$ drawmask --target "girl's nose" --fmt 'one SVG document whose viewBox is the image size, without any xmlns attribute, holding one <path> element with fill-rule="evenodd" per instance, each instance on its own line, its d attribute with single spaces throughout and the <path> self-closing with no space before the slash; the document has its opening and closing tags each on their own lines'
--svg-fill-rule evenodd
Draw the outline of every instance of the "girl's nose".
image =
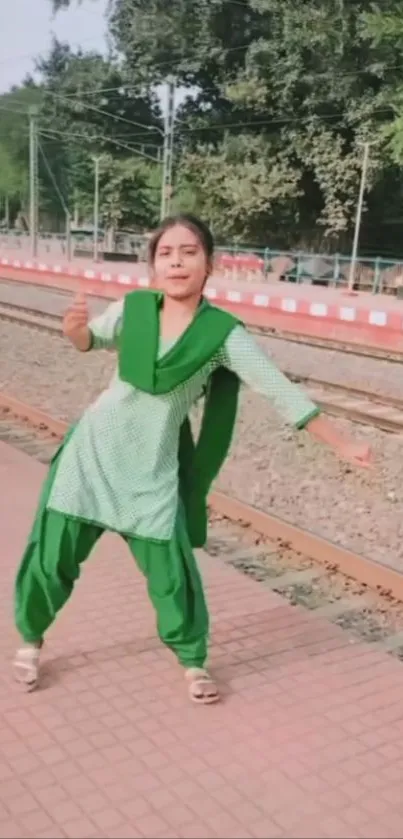
<svg viewBox="0 0 403 839">
<path fill-rule="evenodd" d="M 180 267 L 182 263 L 182 260 L 181 255 L 179 251 L 175 252 L 172 252 L 171 259 L 171 267 Z"/>
</svg>

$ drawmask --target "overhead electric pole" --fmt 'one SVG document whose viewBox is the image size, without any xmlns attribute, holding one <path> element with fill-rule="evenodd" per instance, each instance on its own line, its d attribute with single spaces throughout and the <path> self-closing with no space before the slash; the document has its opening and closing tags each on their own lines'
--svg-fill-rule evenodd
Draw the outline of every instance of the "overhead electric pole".
<svg viewBox="0 0 403 839">
<path fill-rule="evenodd" d="M 65 224 L 66 246 L 66 254 L 69 261 L 71 260 L 72 252 L 71 229 L 71 216 L 65 199 L 58 185 L 58 184 L 41 143 L 38 138 L 37 142 L 39 150 L 41 154 L 49 177 L 53 185 L 62 207 L 65 214 Z"/>
<path fill-rule="evenodd" d="M 36 106 L 31 106 L 29 110 L 29 203 L 30 207 L 29 216 L 30 242 L 31 257 L 36 259 L 38 250 L 38 147 L 37 124 L 37 118 L 38 110 Z"/>
<path fill-rule="evenodd" d="M 366 184 L 369 156 L 369 150 L 371 143 L 365 141 L 364 146 L 364 152 L 362 166 L 361 177 L 357 209 L 353 244 L 350 267 L 348 285 L 348 290 L 352 291 L 354 286 L 355 274 L 357 259 L 358 247 L 364 197 Z"/>
<path fill-rule="evenodd" d="M 94 218 L 93 225 L 94 223 L 93 238 L 93 257 L 95 262 L 98 262 L 99 252 L 99 192 L 100 158 L 96 157 L 94 160 L 95 167 L 94 176 Z"/>
<path fill-rule="evenodd" d="M 168 90 L 167 103 L 164 125 L 163 171 L 162 176 L 161 203 L 161 213 L 160 211 L 161 220 L 169 214 L 170 208 L 172 189 L 173 155 L 174 131 L 175 109 L 175 82 L 171 77 L 167 83 Z"/>
</svg>

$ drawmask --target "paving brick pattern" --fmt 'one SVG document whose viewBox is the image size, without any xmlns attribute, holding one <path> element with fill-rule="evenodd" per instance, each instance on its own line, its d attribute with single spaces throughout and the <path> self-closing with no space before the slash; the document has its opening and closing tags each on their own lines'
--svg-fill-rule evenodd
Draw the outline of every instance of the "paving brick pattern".
<svg viewBox="0 0 403 839">
<path fill-rule="evenodd" d="M 22 694 L 10 678 L 10 660 L 17 640 L 12 622 L 12 587 L 16 567 L 29 527 L 44 468 L 20 453 L 0 443 L 0 573 L 0 839 L 31 837 L 83 839 L 91 837 L 182 837 L 186 839 L 225 837 L 336 839 L 403 837 L 403 666 L 398 662 L 352 639 L 336 627 L 288 605 L 272 593 L 215 560 L 200 558 L 213 616 L 212 669 L 223 690 L 225 702 L 207 709 L 189 704 L 179 667 L 155 637 L 154 621 L 141 579 L 124 544 L 114 537 L 106 537 L 89 560 L 72 599 L 48 637 L 43 688 L 32 695 Z"/>
</svg>

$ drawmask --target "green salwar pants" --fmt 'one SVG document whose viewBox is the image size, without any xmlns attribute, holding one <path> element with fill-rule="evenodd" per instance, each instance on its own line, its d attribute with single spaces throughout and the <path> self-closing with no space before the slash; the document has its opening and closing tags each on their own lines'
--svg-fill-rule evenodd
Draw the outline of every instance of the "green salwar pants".
<svg viewBox="0 0 403 839">
<path fill-rule="evenodd" d="M 25 642 L 32 643 L 40 641 L 60 610 L 67 601 L 80 574 L 81 566 L 104 531 L 102 527 L 76 519 L 45 508 L 57 466 L 55 457 L 44 485 L 36 517 L 16 579 L 15 592 L 15 618 L 17 628 Z M 169 544 L 123 536 L 141 571 L 146 578 L 149 596 L 157 616 L 157 627 L 160 638 L 176 655 L 180 663 L 186 667 L 203 667 L 207 656 L 209 620 L 201 578 L 188 536 L 184 514 L 179 511 L 174 534 Z"/>
</svg>

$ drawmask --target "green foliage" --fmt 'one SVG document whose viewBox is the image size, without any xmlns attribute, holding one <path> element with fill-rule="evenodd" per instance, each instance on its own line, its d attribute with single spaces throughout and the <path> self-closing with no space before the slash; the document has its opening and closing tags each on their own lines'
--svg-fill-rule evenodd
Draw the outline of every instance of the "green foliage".
<svg viewBox="0 0 403 839">
<path fill-rule="evenodd" d="M 14 213 L 25 206 L 28 190 L 28 169 L 29 165 L 28 148 L 28 121 L 27 114 L 29 107 L 36 104 L 39 100 L 39 89 L 28 79 L 26 84 L 19 88 L 14 88 L 8 93 L 0 96 L 0 199 L 9 199 L 14 209 Z"/>
<path fill-rule="evenodd" d="M 146 188 L 153 167 L 160 172 L 160 167 L 149 162 L 155 159 L 162 141 L 159 106 L 156 96 L 146 90 L 137 92 L 127 87 L 117 66 L 96 53 L 73 52 L 68 46 L 55 41 L 49 55 L 36 63 L 42 83 L 36 87 L 30 82 L 0 98 L 0 197 L 19 198 L 22 205 L 26 207 L 28 183 L 28 109 L 31 104 L 38 104 L 40 209 L 46 224 L 52 223 L 55 228 L 64 226 L 66 205 L 71 215 L 75 209 L 83 221 L 91 220 L 94 188 L 94 155 L 104 155 L 110 162 L 110 180 L 105 174 L 105 200 L 109 216 L 130 223 L 129 209 L 117 210 L 130 182 L 138 186 L 138 194 L 132 218 L 132 224 L 140 224 L 139 218 L 147 226 L 147 216 L 155 217 L 156 190 Z"/>
<path fill-rule="evenodd" d="M 307 246 L 343 248 L 350 245 L 361 170 L 363 140 L 372 142 L 361 241 L 363 248 L 376 246 L 380 254 L 400 247 L 403 146 L 403 0 L 285 0 L 130 0 L 110 0 L 108 22 L 113 45 L 121 59 L 119 73 L 113 62 L 89 55 L 53 55 L 54 69 L 44 72 L 45 86 L 66 97 L 86 89 L 123 83 L 144 94 L 136 104 L 114 94 L 90 98 L 99 110 L 126 116 L 157 129 L 161 127 L 156 98 L 145 92 L 171 77 L 191 94 L 179 107 L 175 129 L 174 207 L 202 212 L 213 224 L 218 236 L 273 246 Z M 87 144 L 108 157 L 115 198 L 123 202 L 120 220 L 117 200 L 107 200 L 108 212 L 119 224 L 135 213 L 135 193 L 150 221 L 158 212 L 159 167 L 138 163 L 131 174 L 124 166 L 119 170 L 112 161 L 127 161 L 132 155 L 100 137 L 122 139 L 133 145 L 133 127 L 76 103 L 69 105 L 53 98 L 53 109 L 48 105 L 49 125 L 81 131 L 86 137 L 75 152 L 70 143 L 66 167 L 66 188 L 76 193 L 90 194 L 86 165 Z M 154 154 L 151 143 L 160 144 L 160 133 L 139 129 L 137 141 L 147 144 L 146 153 Z M 69 0 L 51 0 L 55 9 L 70 6 Z"/>
<path fill-rule="evenodd" d="M 110 155 L 104 155 L 100 162 L 100 195 L 101 217 L 102 223 L 107 227 L 126 229 L 133 226 L 137 228 L 144 229 L 157 222 L 158 218 L 158 194 L 152 188 L 150 184 L 150 173 L 146 165 L 133 159 L 115 160 Z"/>
<path fill-rule="evenodd" d="M 8 144 L 4 140 L 0 144 L 0 196 L 11 198 L 18 198 L 24 194 L 26 185 L 24 175 L 20 167 L 14 157 Z"/>
<path fill-rule="evenodd" d="M 337 246 L 351 230 L 359 184 L 363 138 L 382 140 L 379 130 L 389 113 L 379 114 L 387 60 L 383 46 L 375 46 L 367 35 L 365 13 L 369 4 L 355 0 L 247 0 L 234 3 L 223 0 L 204 0 L 196 5 L 188 0 L 115 0 L 110 24 L 117 46 L 125 58 L 125 72 L 134 80 L 145 78 L 160 79 L 174 73 L 178 85 L 195 86 L 198 94 L 180 108 L 176 138 L 180 153 L 177 202 L 186 184 L 186 201 L 213 219 L 220 233 L 262 242 L 273 236 L 277 243 L 318 237 L 318 232 Z M 377 147 L 371 155 L 370 183 L 375 186 L 393 160 L 383 160 Z"/>
<path fill-rule="evenodd" d="M 228 137 L 213 151 L 202 147 L 184 156 L 181 168 L 181 178 L 188 186 L 192 184 L 197 200 L 198 209 L 207 217 L 222 236 L 239 240 L 250 239 L 252 230 L 258 232 L 264 237 L 273 229 L 279 229 L 282 224 L 290 225 L 296 200 L 300 194 L 298 171 L 290 163 L 285 153 L 271 148 L 262 137 Z"/>
</svg>

